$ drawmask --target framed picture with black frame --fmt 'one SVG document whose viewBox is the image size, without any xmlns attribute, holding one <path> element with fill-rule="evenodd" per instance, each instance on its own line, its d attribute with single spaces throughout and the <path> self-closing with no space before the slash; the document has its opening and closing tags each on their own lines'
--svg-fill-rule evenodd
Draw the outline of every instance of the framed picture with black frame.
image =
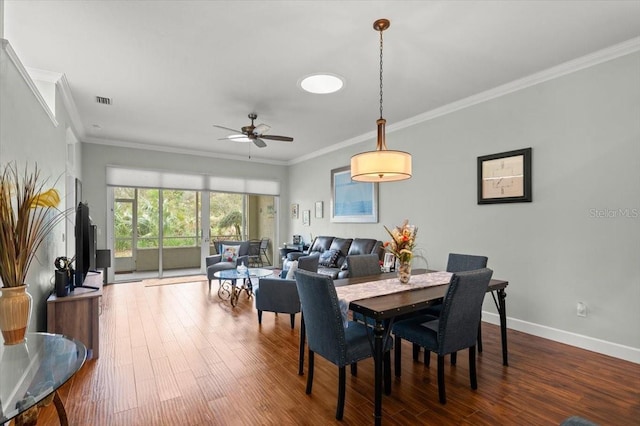
<svg viewBox="0 0 640 426">
<path fill-rule="evenodd" d="M 532 202 L 532 148 L 521 149 L 477 157 L 477 204 L 511 203 L 518 202 Z"/>
</svg>

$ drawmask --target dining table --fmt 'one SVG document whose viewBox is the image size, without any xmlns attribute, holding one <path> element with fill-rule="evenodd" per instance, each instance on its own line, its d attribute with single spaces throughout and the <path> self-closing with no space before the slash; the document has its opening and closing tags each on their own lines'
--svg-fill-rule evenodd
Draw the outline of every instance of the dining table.
<svg viewBox="0 0 640 426">
<path fill-rule="evenodd" d="M 449 286 L 449 282 L 438 283 L 434 282 L 430 285 L 423 286 L 405 285 L 400 291 L 348 301 L 348 309 L 354 313 L 358 313 L 374 321 L 373 331 L 374 385 L 374 416 L 376 425 L 381 425 L 382 421 L 383 361 L 383 350 L 385 339 L 391 338 L 390 333 L 395 318 L 422 310 L 444 297 Z M 499 314 L 500 322 L 503 365 L 508 366 L 506 310 L 506 294 L 505 290 L 509 283 L 505 280 L 497 279 L 491 279 L 487 291 L 491 294 Z M 361 284 L 365 286 L 376 286 L 376 282 L 392 279 L 397 275 L 393 272 L 373 276 L 339 279 L 333 281 L 340 300 L 340 287 Z M 304 374 L 304 350 L 306 335 L 304 324 L 304 312 L 302 312 L 298 375 Z M 411 275 L 430 274 L 439 272 L 425 269 L 414 269 Z M 390 394 L 390 377 L 385 382 L 385 393 Z"/>
</svg>

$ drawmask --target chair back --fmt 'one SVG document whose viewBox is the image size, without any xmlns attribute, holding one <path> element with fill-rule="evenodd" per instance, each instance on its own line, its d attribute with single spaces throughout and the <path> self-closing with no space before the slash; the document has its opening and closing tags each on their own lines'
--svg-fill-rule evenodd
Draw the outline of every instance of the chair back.
<svg viewBox="0 0 640 426">
<path fill-rule="evenodd" d="M 451 283 L 444 298 L 442 312 L 439 319 L 438 330 L 438 337 L 439 355 L 444 355 L 476 345 L 478 327 L 480 322 L 482 305 L 493 271 L 487 268 L 477 270 L 455 273 L 452 277 Z"/>
<path fill-rule="evenodd" d="M 261 278 L 257 287 L 254 292 L 255 298 L 256 310 L 263 311 L 285 313 L 294 314 L 300 312 L 300 302 L 295 282 L 291 280 L 285 280 L 278 278 Z"/>
<path fill-rule="evenodd" d="M 296 275 L 296 282 L 306 329 L 309 349 L 337 365 L 346 365 L 346 342 L 344 325 L 334 284 L 333 279 L 329 276 L 303 270 L 297 270 Z"/>
<path fill-rule="evenodd" d="M 347 256 L 347 262 L 349 274 L 348 277 L 352 278 L 355 277 L 359 277 L 377 275 L 381 273 L 378 254 L 363 254 L 361 255 L 353 255 Z"/>
<path fill-rule="evenodd" d="M 297 269 L 300 270 L 300 269 L 312 272 L 318 272 L 319 258 L 320 257 L 318 253 L 307 256 L 302 256 L 298 258 L 298 262 Z"/>
<path fill-rule="evenodd" d="M 259 240 L 249 240 L 249 244 L 248 253 L 249 256 L 258 256 L 260 255 L 260 251 L 261 241 Z"/>
<path fill-rule="evenodd" d="M 486 256 L 482 256 L 463 254 L 450 253 L 448 258 L 447 271 L 450 272 L 459 272 L 475 270 L 479 269 L 486 268 L 487 263 L 488 259 Z"/>
<path fill-rule="evenodd" d="M 268 248 L 269 243 L 270 239 L 268 238 L 262 238 L 260 241 L 259 248 L 261 250 L 265 250 L 265 252 Z"/>
</svg>

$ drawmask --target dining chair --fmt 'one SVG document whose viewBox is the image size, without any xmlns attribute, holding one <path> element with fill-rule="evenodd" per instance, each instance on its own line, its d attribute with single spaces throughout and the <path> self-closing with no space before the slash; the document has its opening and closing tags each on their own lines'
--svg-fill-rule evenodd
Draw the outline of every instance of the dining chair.
<svg viewBox="0 0 640 426">
<path fill-rule="evenodd" d="M 318 354 L 339 367 L 338 402 L 336 412 L 336 419 L 342 420 L 344 411 L 346 383 L 346 366 L 359 361 L 373 356 L 373 352 L 371 340 L 372 336 L 371 330 L 366 325 L 349 320 L 346 326 L 341 313 L 333 279 L 329 276 L 302 270 L 298 270 L 296 274 L 296 284 L 300 299 L 308 343 L 308 370 L 306 394 L 311 394 L 314 374 L 314 354 Z M 390 351 L 392 344 L 392 340 L 388 338 L 384 351 Z"/>
<path fill-rule="evenodd" d="M 381 272 L 378 254 L 363 254 L 361 255 L 348 255 L 346 259 L 348 274 L 348 278 L 357 277 L 379 275 Z"/>
<path fill-rule="evenodd" d="M 266 265 L 271 265 L 271 261 L 268 256 L 268 249 L 270 240 L 269 238 L 265 238 L 263 237 L 260 241 L 259 250 L 260 260 L 262 264 L 262 256 L 264 256 L 266 260 Z"/>
<path fill-rule="evenodd" d="M 261 240 L 254 239 L 249 241 L 248 256 L 249 266 L 258 267 L 262 267 L 263 264 L 260 247 L 261 245 Z"/>
<path fill-rule="evenodd" d="M 450 253 L 448 257 L 447 267 L 446 271 L 455 273 L 486 268 L 488 258 L 484 256 L 454 253 Z M 434 303 L 423 311 L 421 311 L 421 314 L 427 314 L 439 317 L 442 309 L 442 301 Z M 478 326 L 477 341 L 478 352 L 482 352 L 481 325 L 481 321 Z M 419 347 L 414 344 L 413 352 L 414 360 L 418 360 Z M 425 350 L 424 357 L 424 363 L 429 366 L 430 352 Z M 457 353 L 451 353 L 451 364 L 455 365 L 457 361 Z"/>
<path fill-rule="evenodd" d="M 444 356 L 468 348 L 469 352 L 469 369 L 471 389 L 477 389 L 476 365 L 475 351 L 477 340 L 477 330 L 480 320 L 482 305 L 493 271 L 487 268 L 470 271 L 454 273 L 444 298 L 440 316 L 427 315 L 419 316 L 396 322 L 391 330 L 395 337 L 395 377 L 401 377 L 401 347 L 402 339 L 407 340 L 437 354 L 438 359 L 437 368 L 439 400 L 441 404 L 446 404 L 446 396 L 444 378 Z"/>
</svg>

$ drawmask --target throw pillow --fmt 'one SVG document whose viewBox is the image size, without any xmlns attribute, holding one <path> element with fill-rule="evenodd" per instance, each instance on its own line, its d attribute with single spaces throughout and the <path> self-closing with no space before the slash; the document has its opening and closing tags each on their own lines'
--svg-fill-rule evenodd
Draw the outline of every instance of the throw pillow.
<svg viewBox="0 0 640 426">
<path fill-rule="evenodd" d="M 332 268 L 337 267 L 336 262 L 340 254 L 341 253 L 337 250 L 327 250 L 321 254 L 319 260 L 319 264 L 326 267 L 330 267 Z"/>
<path fill-rule="evenodd" d="M 286 275 L 285 279 L 291 280 L 295 280 L 295 273 L 298 268 L 298 261 L 291 261 L 289 268 Z"/>
<path fill-rule="evenodd" d="M 238 255 L 240 245 L 227 245 L 223 244 L 221 247 L 222 259 L 222 261 L 227 262 L 236 262 Z"/>
</svg>

